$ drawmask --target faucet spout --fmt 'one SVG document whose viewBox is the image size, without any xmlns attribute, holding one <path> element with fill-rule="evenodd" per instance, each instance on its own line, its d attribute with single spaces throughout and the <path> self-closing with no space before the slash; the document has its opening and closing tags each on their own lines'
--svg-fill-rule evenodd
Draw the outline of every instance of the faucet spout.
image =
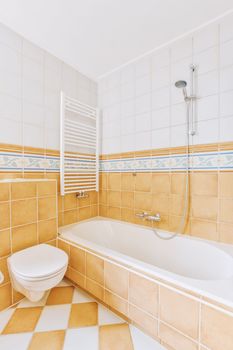
<svg viewBox="0 0 233 350">
<path fill-rule="evenodd" d="M 154 222 L 160 222 L 161 221 L 161 217 L 159 213 L 158 213 L 154 215 L 148 215 L 146 218 L 146 220 Z"/>
<path fill-rule="evenodd" d="M 136 213 L 135 216 L 140 218 L 144 220 L 155 222 L 157 222 L 161 221 L 161 217 L 159 213 L 151 215 L 145 212 L 140 212 L 142 213 Z"/>
</svg>

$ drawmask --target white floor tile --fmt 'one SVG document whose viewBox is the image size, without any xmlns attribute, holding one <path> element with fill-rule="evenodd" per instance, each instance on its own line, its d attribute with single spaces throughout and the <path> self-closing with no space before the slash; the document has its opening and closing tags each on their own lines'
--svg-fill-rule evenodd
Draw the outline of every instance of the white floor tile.
<svg viewBox="0 0 233 350">
<path fill-rule="evenodd" d="M 32 333 L 20 333 L 22 334 L 17 334 L 1 335 L 0 338 L 0 349 L 3 350 L 11 350 L 15 349 L 20 350 L 27 350 L 28 348 L 29 343 L 32 337 Z"/>
<path fill-rule="evenodd" d="M 12 315 L 15 310 L 15 308 L 10 308 L 10 309 L 3 311 L 0 312 L 0 332 L 2 332 L 2 331 L 8 322 Z M 1 346 L 0 348 L 1 350 Z"/>
<path fill-rule="evenodd" d="M 43 310 L 37 325 L 36 328 L 36 332 L 43 331 L 54 330 L 65 329 L 68 327 L 68 323 L 71 306 L 70 304 L 66 305 L 46 306 L 45 306 Z"/>
<path fill-rule="evenodd" d="M 94 350 L 98 350 L 98 327 L 85 327 L 87 328 L 71 329 L 67 330 L 63 350 L 75 350 L 79 349 L 85 350 L 83 349 Z"/>
<path fill-rule="evenodd" d="M 98 311 L 99 325 L 114 324 L 125 323 L 125 321 L 109 310 L 105 307 L 100 304 L 98 306 Z"/>
<path fill-rule="evenodd" d="M 130 329 L 133 343 L 134 347 L 134 350 L 145 350 L 143 349 L 150 350 L 164 350 L 166 349 L 162 346 L 152 338 L 145 334 L 134 326 L 130 325 Z"/>
<path fill-rule="evenodd" d="M 76 303 L 80 303 L 91 302 L 96 301 L 87 294 L 81 290 L 79 289 L 75 289 L 73 296 L 73 301 L 71 302 Z"/>
</svg>

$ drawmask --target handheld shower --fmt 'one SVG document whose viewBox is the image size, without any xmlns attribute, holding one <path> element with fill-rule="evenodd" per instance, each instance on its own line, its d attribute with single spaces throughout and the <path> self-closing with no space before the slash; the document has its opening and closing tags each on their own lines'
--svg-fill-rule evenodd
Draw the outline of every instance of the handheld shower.
<svg viewBox="0 0 233 350">
<path fill-rule="evenodd" d="M 186 86 L 187 86 L 187 82 L 183 80 L 180 80 L 176 82 L 175 85 L 177 88 L 181 88 L 184 96 L 185 101 L 187 101 L 188 98 Z"/>
</svg>

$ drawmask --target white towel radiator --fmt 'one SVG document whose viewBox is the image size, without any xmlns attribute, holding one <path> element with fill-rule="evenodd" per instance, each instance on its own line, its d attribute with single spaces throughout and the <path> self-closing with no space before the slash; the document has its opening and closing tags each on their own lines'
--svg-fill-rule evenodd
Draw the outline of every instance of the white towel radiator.
<svg viewBox="0 0 233 350">
<path fill-rule="evenodd" d="M 98 109 L 83 103 L 73 98 L 69 97 L 63 92 L 61 92 L 60 115 L 60 170 L 61 196 L 70 193 L 80 193 L 82 196 L 84 192 L 91 191 L 98 191 L 99 183 L 99 111 Z"/>
</svg>

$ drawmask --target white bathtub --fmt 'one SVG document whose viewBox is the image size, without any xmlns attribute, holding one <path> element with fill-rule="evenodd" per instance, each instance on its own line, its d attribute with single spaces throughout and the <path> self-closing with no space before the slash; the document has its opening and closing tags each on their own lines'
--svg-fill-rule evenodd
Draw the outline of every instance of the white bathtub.
<svg viewBox="0 0 233 350">
<path fill-rule="evenodd" d="M 137 270 L 142 273 L 169 281 L 202 294 L 206 296 L 233 306 L 233 246 L 229 245 L 211 242 L 186 236 L 180 235 L 171 240 L 161 240 L 154 234 L 152 230 L 141 226 L 103 218 L 95 218 L 81 223 L 69 225 L 59 229 L 60 238 L 64 239 L 77 244 L 85 249 L 94 251 L 95 253 Z M 167 235 L 168 233 L 164 231 L 158 231 L 162 234 Z"/>
</svg>

